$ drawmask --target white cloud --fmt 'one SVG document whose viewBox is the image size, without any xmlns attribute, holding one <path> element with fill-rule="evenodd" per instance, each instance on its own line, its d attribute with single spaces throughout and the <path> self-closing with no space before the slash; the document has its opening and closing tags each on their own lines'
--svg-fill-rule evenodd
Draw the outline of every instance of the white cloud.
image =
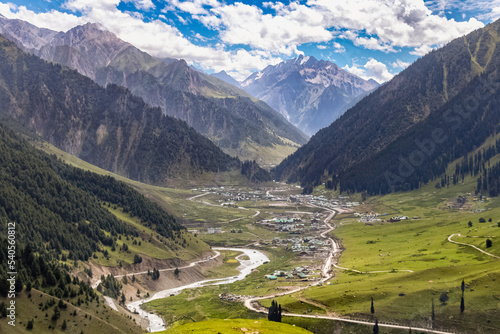
<svg viewBox="0 0 500 334">
<path fill-rule="evenodd" d="M 0 3 L 0 13 L 6 17 L 12 19 L 19 19 L 27 21 L 36 26 L 50 29 L 58 31 L 66 31 L 77 25 L 86 23 L 85 20 L 74 15 L 69 14 L 53 10 L 45 13 L 35 13 L 29 10 L 24 6 L 19 6 L 9 3 L 8 4 Z"/>
<path fill-rule="evenodd" d="M 195 45 L 181 34 L 178 29 L 160 20 L 145 22 L 140 18 L 134 16 L 130 13 L 124 13 L 117 9 L 120 0 L 71 0 L 64 3 L 65 8 L 82 14 L 80 16 L 59 12 L 54 10 L 46 13 L 36 13 L 23 7 L 18 7 L 0 3 L 0 13 L 9 18 L 18 18 L 29 22 L 35 25 L 59 31 L 66 31 L 77 25 L 89 22 L 100 23 L 105 29 L 114 33 L 123 40 L 130 43 L 154 56 L 186 59 L 190 63 L 200 63 L 203 69 L 218 71 L 224 70 L 232 72 L 237 79 L 241 80 L 247 77 L 254 71 L 265 67 L 270 64 L 277 64 L 283 59 L 265 50 L 243 50 L 227 51 L 225 45 L 221 44 L 215 47 L 207 47 Z M 212 0 L 203 0 L 204 4 Z"/>
<path fill-rule="evenodd" d="M 432 49 L 433 48 L 427 45 L 422 45 L 414 49 L 414 51 L 409 52 L 410 54 L 419 56 L 423 56 L 430 52 Z"/>
<path fill-rule="evenodd" d="M 335 42 L 333 44 L 335 54 L 336 53 L 344 53 L 346 51 L 345 47 L 340 44 L 341 43 Z"/>
<path fill-rule="evenodd" d="M 382 83 L 392 79 L 394 75 L 389 72 L 386 65 L 372 58 L 365 64 L 361 67 L 355 64 L 351 68 L 347 65 L 343 68 L 351 73 L 356 75 L 366 80 L 373 79 L 380 83 Z"/>
<path fill-rule="evenodd" d="M 155 8 L 155 6 L 151 0 L 123 0 L 123 1 L 128 3 L 129 2 L 133 3 L 134 6 L 138 9 L 148 11 Z"/>
<path fill-rule="evenodd" d="M 396 60 L 396 61 L 391 64 L 391 65 L 393 68 L 397 68 L 404 69 L 411 65 L 411 63 L 402 61 L 399 59 Z"/>
<path fill-rule="evenodd" d="M 216 7 L 221 4 L 216 0 L 187 0 L 189 1 L 170 0 L 171 5 L 183 11 L 193 15 L 208 14 L 206 7 Z"/>
<path fill-rule="evenodd" d="M 483 23 L 474 18 L 461 22 L 434 14 L 426 6 L 423 0 L 357 0 L 343 1 L 321 0 L 307 0 L 305 4 L 292 1 L 288 6 L 279 1 L 264 2 L 263 6 L 271 9 L 275 12 L 266 14 L 257 6 L 236 2 L 232 4 L 220 3 L 214 0 L 196 0 L 186 1 L 172 0 L 171 3 L 181 10 L 194 14 L 193 18 L 198 20 L 207 27 L 218 31 L 223 42 L 230 45 L 244 44 L 257 49 L 269 50 L 276 54 L 290 55 L 297 54 L 297 46 L 306 43 L 322 43 L 331 41 L 335 36 L 351 40 L 355 45 L 368 49 L 386 52 L 397 52 L 400 47 L 414 47 L 420 49 L 414 52 L 423 52 L 433 46 L 440 46 L 477 28 L 484 27 Z M 488 0 L 496 2 L 500 0 Z"/>
<path fill-rule="evenodd" d="M 218 30 L 221 40 L 228 45 L 245 44 L 257 49 L 268 50 L 275 54 L 291 55 L 298 54 L 297 46 L 304 43 L 319 42 L 329 42 L 334 34 L 322 26 L 323 18 L 322 14 L 310 8 L 292 2 L 288 7 L 278 3 L 266 3 L 266 6 L 271 7 L 277 11 L 278 15 L 265 14 L 256 6 L 237 2 L 233 4 L 213 6 L 205 15 L 200 15 L 193 16 L 209 28 Z"/>
<path fill-rule="evenodd" d="M 483 20 L 489 20 L 493 21 L 500 18 L 500 0 L 434 0 L 425 2 L 427 6 L 434 11 L 438 11 L 441 16 L 448 10 L 453 9 L 457 10 L 462 11 L 462 17 L 465 18 L 467 12 L 471 12 L 475 13 L 476 18 Z"/>
<path fill-rule="evenodd" d="M 317 48 L 323 50 L 327 48 L 327 46 L 325 45 L 319 45 L 318 43 Z"/>
</svg>

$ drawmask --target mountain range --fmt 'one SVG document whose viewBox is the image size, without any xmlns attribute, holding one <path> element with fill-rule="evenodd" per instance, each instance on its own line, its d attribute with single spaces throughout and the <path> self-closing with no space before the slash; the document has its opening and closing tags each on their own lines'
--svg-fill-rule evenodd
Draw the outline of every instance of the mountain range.
<svg viewBox="0 0 500 334">
<path fill-rule="evenodd" d="M 322 128 L 330 124 L 343 114 L 348 108 L 352 106 L 362 97 L 380 85 L 373 80 L 365 80 L 344 70 L 332 62 L 321 60 L 317 61 L 314 57 L 301 55 L 296 58 L 282 62 L 276 65 L 269 65 L 264 70 L 254 73 L 241 83 L 242 88 L 250 94 L 262 100 L 281 113 L 293 124 L 308 135 L 312 135 Z"/>
<path fill-rule="evenodd" d="M 422 57 L 390 81 L 363 99 L 331 125 L 320 131 L 305 145 L 281 163 L 274 171 L 277 178 L 291 182 L 301 182 L 310 191 L 312 187 L 326 181 L 326 186 L 349 192 L 367 191 L 371 194 L 386 193 L 392 191 L 413 189 L 434 180 L 444 177 L 444 184 L 449 184 L 451 175 L 444 175 L 448 165 L 456 159 L 466 159 L 469 166 L 469 154 L 483 143 L 491 135 L 496 134 L 499 121 L 498 106 L 500 102 L 500 78 L 498 70 L 500 66 L 500 20 L 455 40 L 445 46 Z M 482 158 L 476 156 L 476 165 Z M 472 165 L 466 170 L 473 170 L 474 159 Z M 459 173 L 453 175 L 454 183 Z M 485 170 L 484 164 L 478 171 Z"/>
<path fill-rule="evenodd" d="M 188 126 L 185 122 L 166 115 L 158 107 L 150 107 L 140 98 L 135 96 L 125 88 L 110 84 L 104 88 L 77 72 L 57 64 L 47 62 L 33 55 L 26 54 L 10 41 L 0 35 L 0 113 L 11 117 L 24 126 L 35 132 L 38 136 L 60 148 L 97 166 L 133 179 L 152 184 L 166 184 L 170 178 L 183 177 L 188 179 L 207 172 L 227 171 L 240 167 L 240 161 L 224 153 L 210 141 Z"/>
<path fill-rule="evenodd" d="M 116 84 L 127 88 L 134 94 L 143 98 L 145 102 L 153 106 L 159 106 L 166 114 L 185 121 L 196 130 L 211 140 L 227 153 L 245 159 L 257 160 L 260 164 L 277 163 L 307 141 L 308 137 L 292 125 L 281 115 L 264 103 L 254 98 L 239 88 L 215 77 L 193 69 L 183 60 L 155 58 L 118 38 L 113 34 L 105 30 L 98 24 L 87 24 L 73 28 L 66 32 L 57 32 L 39 28 L 20 20 L 13 20 L 0 17 L 0 32 L 24 50 L 47 60 L 67 66 L 90 78 L 104 87 L 109 84 Z"/>
</svg>

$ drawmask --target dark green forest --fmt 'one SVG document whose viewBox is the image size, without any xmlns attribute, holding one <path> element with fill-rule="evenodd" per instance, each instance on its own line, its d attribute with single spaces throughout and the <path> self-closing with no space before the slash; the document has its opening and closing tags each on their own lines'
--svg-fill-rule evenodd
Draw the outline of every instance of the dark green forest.
<svg viewBox="0 0 500 334">
<path fill-rule="evenodd" d="M 108 176 L 102 176 L 66 165 L 57 159 L 33 148 L 27 142 L 16 137 L 10 130 L 0 126 L 0 230 L 6 231 L 8 222 L 16 222 L 17 242 L 22 245 L 30 244 L 33 250 L 41 254 L 48 254 L 49 258 L 60 259 L 62 250 L 69 250 L 68 259 L 86 261 L 96 252 L 100 250 L 100 244 L 112 245 L 117 235 L 137 236 L 139 231 L 119 220 L 105 208 L 105 204 L 121 207 L 132 215 L 140 218 L 144 225 L 149 226 L 166 238 L 176 238 L 182 228 L 173 217 L 127 185 Z M 110 232 L 108 237 L 103 231 Z"/>
</svg>

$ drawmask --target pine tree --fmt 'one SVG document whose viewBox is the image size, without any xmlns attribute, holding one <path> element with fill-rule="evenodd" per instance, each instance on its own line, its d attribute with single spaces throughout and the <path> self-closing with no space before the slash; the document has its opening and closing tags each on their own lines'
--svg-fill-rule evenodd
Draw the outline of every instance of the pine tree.
<svg viewBox="0 0 500 334">
<path fill-rule="evenodd" d="M 374 308 L 373 296 L 371 299 L 371 307 L 370 311 L 371 309 L 371 314 L 373 315 L 375 311 Z"/>
<path fill-rule="evenodd" d="M 463 281 L 462 279 L 461 288 L 462 293 L 464 293 L 465 287 L 464 279 Z"/>
<path fill-rule="evenodd" d="M 464 297 L 462 294 L 460 308 L 461 313 L 463 313 L 465 309 L 464 301 Z"/>
<path fill-rule="evenodd" d="M 61 328 L 63 331 L 67 329 L 67 325 L 66 320 L 64 320 L 62 325 Z"/>
<path fill-rule="evenodd" d="M 379 330 L 378 321 L 377 319 L 373 328 L 373 334 L 379 334 Z"/>
</svg>

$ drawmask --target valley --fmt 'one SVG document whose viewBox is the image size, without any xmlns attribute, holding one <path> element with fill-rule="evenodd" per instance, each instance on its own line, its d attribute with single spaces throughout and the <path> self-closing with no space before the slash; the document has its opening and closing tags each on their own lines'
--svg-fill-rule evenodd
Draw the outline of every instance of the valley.
<svg viewBox="0 0 500 334">
<path fill-rule="evenodd" d="M 496 320 L 498 290 L 495 283 L 499 274 L 498 260 L 468 246 L 450 243 L 447 239 L 474 245 L 485 251 L 486 236 L 495 242 L 486 252 L 499 257 L 497 239 L 500 235 L 496 220 L 499 203 L 495 197 L 480 201 L 469 193 L 473 190 L 473 178 L 465 178 L 462 186 L 437 189 L 432 185 L 407 193 L 399 193 L 365 199 L 359 194 L 350 198 L 320 187 L 310 195 L 301 195 L 301 189 L 293 185 L 273 184 L 252 187 L 230 184 L 183 189 L 174 189 L 155 187 L 123 179 L 145 194 L 163 194 L 151 197 L 183 217 L 183 223 L 194 237 L 207 243 L 215 250 L 219 247 L 242 247 L 262 251 L 270 261 L 261 265 L 241 280 L 204 287 L 190 281 L 184 283 L 174 276 L 172 267 L 160 274 L 178 282 L 160 298 L 145 299 L 144 307 L 162 317 L 169 328 L 210 319 L 245 318 L 261 318 L 257 311 L 270 305 L 271 300 L 277 300 L 284 309 L 284 322 L 299 325 L 316 333 L 327 333 L 327 328 L 334 326 L 361 333 L 377 319 L 384 330 L 400 333 L 402 329 L 383 326 L 394 323 L 405 328 L 420 328 L 440 333 L 467 332 L 473 328 L 482 333 L 494 332 L 499 325 Z M 203 275 L 194 280 L 214 282 L 228 272 L 225 255 L 216 265 L 205 268 Z M 460 315 L 458 293 L 462 278 L 466 283 L 466 311 Z M 241 262 L 236 254 L 226 254 L 236 261 L 231 267 L 233 272 Z M 370 315 L 370 297 L 375 299 L 376 314 Z M 296 275 L 298 266 L 306 269 L 304 280 Z M 444 305 L 438 300 L 444 291 L 450 299 Z M 435 322 L 431 321 L 431 303 L 435 303 Z M 60 152 L 62 158 L 75 162 L 74 157 Z M 54 148 L 44 143 L 44 149 L 53 152 Z M 154 296 L 155 289 L 142 291 Z M 477 317 L 486 317 L 484 326 Z M 485 217 L 486 223 L 478 223 L 481 217 Z M 325 265 L 327 259 L 332 259 L 331 265 Z M 179 266 L 181 276 L 185 269 Z M 333 217 L 333 210 L 340 212 Z M 299 314 L 307 318 L 291 316 Z M 472 230 L 467 224 L 472 221 Z M 334 240 L 333 249 L 330 238 Z"/>
<path fill-rule="evenodd" d="M 500 9 L 484 1 L 473 6 L 449 2 L 332 1 L 246 2 L 207 0 L 157 1 L 40 1 L 27 6 L 20 0 L 0 4 L 0 313 L 0 333 L 113 334 L 143 333 L 294 334 L 389 334 L 418 333 L 451 334 L 492 334 L 500 332 Z"/>
</svg>

